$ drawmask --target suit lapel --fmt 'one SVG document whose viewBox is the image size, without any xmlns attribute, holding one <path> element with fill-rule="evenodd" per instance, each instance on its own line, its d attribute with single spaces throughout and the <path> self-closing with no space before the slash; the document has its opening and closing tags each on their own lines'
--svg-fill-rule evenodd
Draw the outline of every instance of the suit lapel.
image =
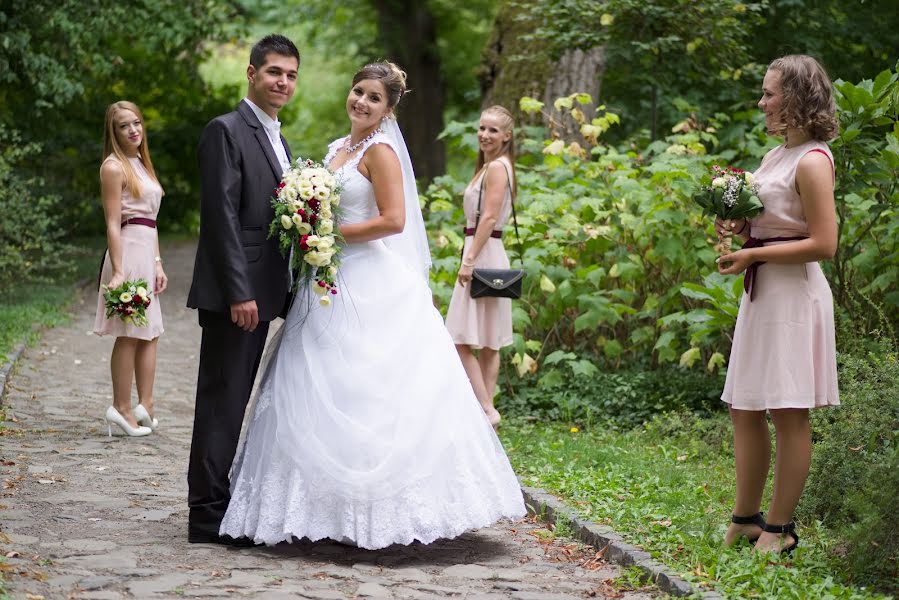
<svg viewBox="0 0 899 600">
<path fill-rule="evenodd" d="M 280 181 L 282 176 L 282 168 L 275 154 L 270 140 L 262 125 L 250 107 L 242 100 L 238 106 L 238 111 L 243 117 L 247 123 L 254 131 L 254 135 L 260 146 L 262 151 L 268 162 L 277 180 Z"/>
<path fill-rule="evenodd" d="M 286 140 L 283 136 L 280 136 L 280 139 L 283 146 L 285 150 L 288 160 L 289 164 L 293 162 L 293 160 L 289 146 Z"/>
</svg>

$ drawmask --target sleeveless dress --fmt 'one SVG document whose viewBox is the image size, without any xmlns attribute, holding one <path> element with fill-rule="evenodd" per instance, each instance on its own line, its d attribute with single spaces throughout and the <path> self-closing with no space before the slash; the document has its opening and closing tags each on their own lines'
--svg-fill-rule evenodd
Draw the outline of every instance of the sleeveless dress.
<svg viewBox="0 0 899 600">
<path fill-rule="evenodd" d="M 512 314 L 512 301 L 508 298 L 471 298 L 468 286 L 462 287 L 457 279 L 447 312 L 446 325 L 455 344 L 481 348 L 485 347 L 497 350 L 513 343 Z M 474 262 L 475 268 L 509 269 L 510 261 L 501 239 L 490 237 L 485 243 Z M 468 185 L 463 195 L 463 207 L 466 218 L 466 228 L 474 228 L 482 186 L 486 175 L 486 167 L 478 177 Z M 495 230 L 503 230 L 511 213 L 512 203 L 511 190 L 507 187 Z M 473 236 L 466 236 L 464 241 L 463 256 L 473 242 Z M 507 157 L 501 157 L 508 174 L 512 178 L 512 169 Z"/>
<path fill-rule="evenodd" d="M 736 409 L 759 411 L 768 409 L 811 408 L 839 404 L 837 377 L 833 300 L 831 290 L 819 264 L 813 262 L 802 264 L 782 264 L 766 263 L 758 268 L 753 285 L 754 299 L 744 294 L 740 304 L 722 400 Z M 825 142 L 810 141 L 792 148 L 782 145 L 770 151 L 754 176 L 760 187 L 759 196 L 766 209 L 750 223 L 752 237 L 762 240 L 775 237 L 809 236 L 800 198 L 795 188 L 795 176 L 799 160 L 809 152 L 820 151 L 826 154 L 833 165 L 833 157 Z"/>
<path fill-rule="evenodd" d="M 143 279 L 148 282 L 151 292 L 155 283 L 157 244 L 157 229 L 142 225 L 132 224 L 121 227 L 121 235 L 123 272 L 126 280 Z M 148 324 L 142 327 L 126 324 L 119 317 L 105 318 L 105 302 L 102 289 L 99 289 L 94 330 L 95 334 L 151 340 L 162 334 L 164 330 L 159 297 L 153 293 L 150 304 L 146 309 Z M 160 207 L 163 189 L 149 174 L 138 157 L 128 158 L 135 173 L 140 180 L 141 196 L 136 198 L 131 193 L 127 185 L 123 186 L 121 201 L 121 221 L 137 216 L 156 220 Z M 104 256 L 100 279 L 101 284 L 107 284 L 113 275 L 108 249 Z M 118 160 L 113 154 L 103 161 Z"/>
<path fill-rule="evenodd" d="M 526 514 L 520 488 L 502 447 L 477 400 L 422 274 L 380 240 L 345 245 L 339 270 L 338 289 L 330 307 L 319 306 L 316 295 L 300 290 L 272 346 L 231 476 L 231 499 L 219 532 L 272 545 L 295 538 L 333 539 L 369 549 L 455 537 L 470 529 L 487 526 L 504 517 L 517 518 Z M 370 139 L 356 155 L 334 173 L 343 185 L 340 202 L 342 224 L 366 221 L 378 214 L 372 184 L 356 169 L 362 156 L 374 143 L 392 144 L 383 132 Z M 344 142 L 341 138 L 330 145 L 326 165 Z"/>
</svg>

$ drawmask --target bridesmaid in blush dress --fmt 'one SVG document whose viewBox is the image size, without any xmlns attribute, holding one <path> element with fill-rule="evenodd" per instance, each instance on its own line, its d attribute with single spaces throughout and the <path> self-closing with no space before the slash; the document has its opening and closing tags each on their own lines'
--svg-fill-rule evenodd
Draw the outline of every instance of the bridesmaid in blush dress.
<svg viewBox="0 0 899 600">
<path fill-rule="evenodd" d="M 746 274 L 722 400 L 729 403 L 733 426 L 736 473 L 736 498 L 733 519 L 724 541 L 730 546 L 743 536 L 755 542 L 755 551 L 791 552 L 800 541 L 792 519 L 808 474 L 812 451 L 809 409 L 839 404 L 837 381 L 833 301 L 829 286 L 817 261 L 832 258 L 837 248 L 833 158 L 826 143 L 836 135 L 837 127 L 831 81 L 817 60 L 805 55 L 790 55 L 772 61 L 763 80 L 763 95 L 758 104 L 764 112 L 768 132 L 784 137 L 784 143 L 767 153 L 755 175 L 765 211 L 748 222 L 716 223 L 717 228 L 734 227 L 746 242 L 742 249 L 718 259 L 721 274 Z M 766 412 L 770 414 L 777 435 L 773 495 L 766 522 L 759 511 L 770 464 L 770 443 Z"/>
<path fill-rule="evenodd" d="M 515 186 L 514 151 L 514 120 L 508 110 L 500 106 L 492 106 L 481 113 L 478 131 L 479 150 L 475 176 L 464 192 L 463 201 L 466 222 L 462 261 L 447 313 L 446 324 L 476 395 L 491 425 L 498 426 L 501 416 L 494 406 L 494 397 L 500 362 L 499 349 L 512 344 L 512 312 L 511 299 L 490 297 L 471 299 L 468 285 L 474 268 L 508 269 L 510 265 L 502 240 L 503 229 L 511 213 Z M 476 219 L 479 207 L 482 215 Z"/>
<path fill-rule="evenodd" d="M 146 310 L 148 324 L 141 327 L 105 316 L 104 290 L 99 288 L 94 333 L 116 337 L 111 359 L 111 371 L 113 387 L 113 405 L 107 408 L 105 415 L 111 436 L 111 425 L 115 424 L 130 436 L 144 436 L 155 430 L 158 422 L 154 417 L 153 392 L 158 337 L 164 332 L 158 295 L 166 289 L 167 281 L 160 256 L 156 225 L 156 218 L 163 194 L 152 164 L 139 108 L 131 102 L 119 101 L 109 106 L 106 113 L 104 136 L 104 160 L 100 169 L 100 176 L 108 246 L 101 270 L 100 282 L 113 289 L 128 280 L 143 279 L 152 287 L 151 303 Z M 136 380 L 139 403 L 132 409 L 131 397 L 132 378 Z"/>
</svg>

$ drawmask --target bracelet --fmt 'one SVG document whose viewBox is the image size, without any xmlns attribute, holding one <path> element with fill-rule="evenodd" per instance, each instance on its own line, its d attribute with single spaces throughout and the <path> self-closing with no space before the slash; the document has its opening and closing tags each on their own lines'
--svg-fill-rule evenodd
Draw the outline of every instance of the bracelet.
<svg viewBox="0 0 899 600">
<path fill-rule="evenodd" d="M 161 264 L 164 262 L 160 256 L 155 256 L 154 259 L 155 262 Z"/>
<path fill-rule="evenodd" d="M 474 267 L 474 263 L 472 262 L 469 263 L 462 261 L 462 266 L 467 267 Z"/>
<path fill-rule="evenodd" d="M 737 235 L 739 235 L 746 229 L 748 222 L 748 220 L 744 218 L 744 222 L 743 225 L 739 231 L 733 232 Z"/>
</svg>

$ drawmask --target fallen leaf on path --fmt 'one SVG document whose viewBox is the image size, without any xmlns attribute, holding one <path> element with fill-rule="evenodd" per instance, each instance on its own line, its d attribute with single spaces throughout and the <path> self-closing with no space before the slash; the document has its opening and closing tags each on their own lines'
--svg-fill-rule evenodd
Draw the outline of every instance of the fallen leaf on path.
<svg viewBox="0 0 899 600">
<path fill-rule="evenodd" d="M 27 593 L 26 594 L 26 600 L 44 600 L 45 597 L 42 595 Z"/>
<path fill-rule="evenodd" d="M 20 557 L 20 553 L 16 551 L 10 551 L 3 555 L 7 558 L 16 558 Z"/>
</svg>

